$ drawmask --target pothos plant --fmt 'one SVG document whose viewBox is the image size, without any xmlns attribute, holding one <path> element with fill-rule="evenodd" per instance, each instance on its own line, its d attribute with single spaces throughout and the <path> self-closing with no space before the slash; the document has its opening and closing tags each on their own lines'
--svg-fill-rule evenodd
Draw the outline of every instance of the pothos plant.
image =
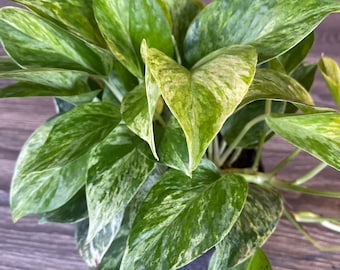
<svg viewBox="0 0 340 270">
<path fill-rule="evenodd" d="M 0 78 L 15 80 L 0 90 L 0 97 L 54 96 L 59 112 L 35 131 L 23 147 L 17 162 L 10 193 L 10 205 L 14 222 L 27 214 L 40 214 L 41 221 L 75 223 L 77 247 L 90 268 L 107 269 L 175 269 L 187 264 L 211 248 L 215 249 L 208 269 L 270 269 L 270 264 L 261 248 L 273 231 L 283 214 L 319 248 L 340 249 L 333 246 L 321 247 L 299 223 L 306 221 L 319 222 L 333 229 L 339 228 L 339 219 L 322 217 L 310 212 L 295 213 L 286 207 L 279 190 L 290 190 L 315 195 L 340 198 L 339 192 L 310 189 L 302 185 L 327 166 L 340 170 L 340 113 L 334 109 L 316 107 L 309 92 L 318 65 L 336 102 L 340 106 L 340 72 L 336 62 L 324 56 L 319 63 L 301 64 L 313 44 L 313 30 L 330 13 L 340 11 L 340 2 L 331 0 L 216 0 L 209 4 L 194 0 L 14 0 L 27 8 L 7 7 L 0 9 L 0 37 L 7 54 L 0 59 Z M 296 150 L 269 172 L 264 172 L 260 166 L 263 144 L 276 134 L 296 146 Z M 320 160 L 320 165 L 295 180 L 286 181 L 277 177 L 277 173 L 301 151 L 305 151 Z M 251 148 L 255 154 L 241 164 L 240 158 Z"/>
</svg>

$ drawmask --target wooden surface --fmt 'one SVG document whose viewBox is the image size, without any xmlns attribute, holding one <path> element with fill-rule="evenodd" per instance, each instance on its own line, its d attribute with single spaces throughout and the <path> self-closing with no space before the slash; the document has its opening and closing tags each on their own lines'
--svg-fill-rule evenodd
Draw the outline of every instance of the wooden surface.
<svg viewBox="0 0 340 270">
<path fill-rule="evenodd" d="M 73 236 L 73 225 L 64 225 L 52 224 L 38 225 L 36 216 L 30 216 L 22 219 L 16 224 L 12 224 L 8 201 L 10 182 L 17 156 L 23 143 L 36 127 L 53 114 L 53 105 L 50 98 L 28 98 L 24 99 L 6 99 L 0 100 L 0 270 L 11 270 L 15 269 L 30 270 L 76 270 L 87 269 L 76 251 Z M 274 268 L 278 270 L 289 269 L 309 270 L 330 269 L 340 269 L 340 253 L 322 252 L 313 247 L 287 220 L 283 219 L 274 234 L 267 243 L 265 247 Z M 319 28 L 316 34 L 316 46 L 308 58 L 316 61 L 322 52 L 333 57 L 340 63 L 340 14 L 329 17 Z M 324 199 L 292 193 L 285 193 L 286 202 L 292 209 L 301 210 L 314 210 L 321 214 L 333 216 L 340 216 L 340 200 L 332 199 Z M 266 170 L 271 168 L 287 154 L 292 148 L 276 137 L 267 146 L 263 157 Z M 311 187 L 336 190 L 340 190 L 340 184 L 339 173 L 332 169 L 326 169 L 314 180 L 307 184 Z M 281 176 L 292 179 L 309 169 L 315 163 L 314 159 L 306 155 L 298 156 L 294 166 L 288 167 Z M 317 226 L 305 226 L 319 241 L 340 245 L 340 235 L 336 234 Z M 322 81 L 318 75 L 313 92 L 318 105 L 332 106 L 327 92 Z M 0 1 L 1 6 L 7 1 Z M 196 267 L 191 269 L 201 269 L 197 265 Z"/>
</svg>

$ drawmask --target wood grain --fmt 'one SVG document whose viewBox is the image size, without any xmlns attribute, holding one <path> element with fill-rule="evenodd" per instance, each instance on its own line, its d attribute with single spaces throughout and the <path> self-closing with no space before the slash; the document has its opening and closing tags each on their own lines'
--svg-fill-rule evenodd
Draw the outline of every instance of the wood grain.
<svg viewBox="0 0 340 270">
<path fill-rule="evenodd" d="M 0 99 L 0 270 L 31 270 L 35 269 L 60 270 L 88 269 L 77 253 L 73 237 L 73 225 L 48 224 L 38 225 L 36 216 L 25 217 L 16 224 L 12 224 L 10 214 L 8 201 L 10 183 L 16 159 L 20 149 L 24 142 L 37 126 L 54 114 L 54 106 L 51 98 L 33 98 L 17 99 Z M 276 231 L 264 247 L 275 269 L 279 270 L 290 269 L 308 270 L 331 269 L 340 269 L 340 253 L 322 252 L 312 246 L 287 220 L 283 218 Z M 316 33 L 316 46 L 308 57 L 316 62 L 322 52 L 334 58 L 340 63 L 340 15 L 332 15 L 321 25 Z M 321 214 L 333 216 L 340 216 L 340 200 L 332 199 L 327 199 L 292 193 L 283 193 L 290 208 L 297 210 L 315 210 Z M 290 152 L 291 147 L 275 136 L 266 146 L 263 158 L 267 171 Z M 314 180 L 307 184 L 311 187 L 336 190 L 340 190 L 340 184 L 339 173 L 329 168 L 324 171 Z M 316 161 L 308 155 L 300 155 L 295 162 L 284 170 L 281 176 L 289 179 L 293 179 L 310 168 Z M 339 235 L 317 226 L 305 226 L 322 243 L 340 244 L 340 239 Z M 334 106 L 321 79 L 318 75 L 313 91 L 317 105 Z M 196 264 L 186 269 L 206 269 Z M 8 1 L 0 1 L 0 5 L 6 5 Z"/>
</svg>

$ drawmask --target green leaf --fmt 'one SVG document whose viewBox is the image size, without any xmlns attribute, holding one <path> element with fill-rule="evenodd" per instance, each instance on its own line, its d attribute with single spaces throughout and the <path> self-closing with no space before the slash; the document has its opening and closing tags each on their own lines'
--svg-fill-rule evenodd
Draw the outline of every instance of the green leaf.
<svg viewBox="0 0 340 270">
<path fill-rule="evenodd" d="M 15 70 L 4 72 L 0 72 L 0 79 L 10 79 L 15 80 L 18 82 L 11 85 L 0 89 L 0 97 L 16 97 L 39 96 L 63 96 L 76 95 L 90 91 L 87 81 L 89 75 L 87 73 L 80 71 L 73 71 L 60 69 L 42 68 L 36 68 L 34 69 Z"/>
<path fill-rule="evenodd" d="M 0 56 L 0 72 L 5 72 L 19 69 L 19 67 L 10 57 L 6 56 Z"/>
<path fill-rule="evenodd" d="M 262 249 L 258 249 L 249 261 L 247 265 L 247 266 L 246 270 L 272 270 L 271 264 L 266 255 Z"/>
<path fill-rule="evenodd" d="M 51 211 L 58 208 L 63 205 L 73 197 L 86 182 L 87 164 L 88 154 L 92 147 L 105 138 L 118 123 L 120 119 L 119 109 L 110 104 L 104 103 L 91 103 L 79 106 L 55 119 L 54 121 L 46 123 L 33 134 L 24 146 L 19 156 L 13 178 L 10 196 L 10 200 L 13 220 L 16 221 L 22 216 L 33 213 L 39 213 Z"/>
<path fill-rule="evenodd" d="M 123 211 L 134 196 L 153 168 L 154 162 L 150 160 L 142 153 L 137 148 L 141 141 L 131 132 L 125 126 L 121 125 L 116 128 L 100 143 L 91 151 L 88 167 L 88 172 L 86 188 L 90 225 L 89 229 L 88 240 L 90 240 L 111 221 L 114 216 Z"/>
<path fill-rule="evenodd" d="M 317 69 L 317 65 L 314 63 L 303 63 L 295 69 L 291 76 L 296 80 L 309 92 L 310 92 L 312 86 L 314 81 L 315 75 Z"/>
<path fill-rule="evenodd" d="M 340 154 L 340 112 L 323 112 L 325 113 L 320 113 L 301 115 L 290 115 L 286 116 L 276 115 L 272 115 L 266 118 L 267 123 L 274 132 L 291 143 L 307 152 L 338 170 L 340 170 L 340 162 L 339 158 Z"/>
<path fill-rule="evenodd" d="M 58 96 L 58 99 L 61 100 L 68 102 L 70 104 L 75 106 L 80 105 L 85 103 L 89 103 L 95 100 L 96 100 L 97 96 L 103 91 L 101 90 L 94 90 L 96 91 L 92 91 L 77 95 L 73 96 Z"/>
<path fill-rule="evenodd" d="M 156 107 L 156 103 L 153 104 L 153 111 L 149 112 L 149 104 L 145 86 L 145 84 L 141 84 L 132 91 L 127 94 L 124 98 L 121 107 L 122 117 L 128 127 L 136 134 L 144 140 L 149 144 L 154 156 L 158 159 L 156 148 L 154 140 L 153 121 L 153 115 Z"/>
<path fill-rule="evenodd" d="M 106 253 L 101 262 L 97 270 L 119 270 L 122 258 L 127 245 L 128 237 L 130 232 L 131 226 L 134 220 L 142 202 L 144 201 L 147 195 L 151 189 L 158 181 L 160 177 L 166 169 L 166 167 L 158 165 L 149 175 L 142 185 L 133 199 L 129 204 L 125 210 L 124 217 L 120 230 L 111 245 L 110 249 Z"/>
<path fill-rule="evenodd" d="M 89 243 L 87 240 L 88 231 L 89 227 L 89 220 L 87 219 L 81 222 L 76 225 L 76 236 L 77 248 L 80 254 L 90 268 L 97 268 L 102 259 L 109 248 L 112 242 L 118 234 L 120 229 L 124 214 L 124 211 L 123 211 L 113 216 L 109 224 L 106 225 L 103 229 L 99 231 L 93 239 Z"/>
<path fill-rule="evenodd" d="M 239 135 L 244 128 L 250 121 L 259 116 L 264 115 L 265 111 L 265 101 L 259 100 L 246 105 L 237 111 L 227 119 L 222 128 L 221 133 L 225 141 L 230 145 Z M 261 121 L 261 122 L 253 126 L 241 140 L 238 145 L 238 147 L 247 148 L 256 146 L 264 134 L 268 139 L 273 132 L 265 125 L 265 121 Z M 272 102 L 272 112 L 279 113 L 285 113 L 286 104 L 283 102 Z"/>
<path fill-rule="evenodd" d="M 68 202 L 57 209 L 43 214 L 42 215 L 39 220 L 39 223 L 51 222 L 66 223 L 74 223 L 79 222 L 83 220 L 88 217 L 87 206 L 86 200 L 85 187 L 81 188 Z"/>
<path fill-rule="evenodd" d="M 294 103 L 300 103 L 308 105 L 314 105 L 313 99 L 307 91 L 293 78 L 280 72 L 275 71 L 270 69 L 257 69 L 254 79 L 250 87 L 248 92 L 242 102 L 242 104 L 246 104 L 252 101 L 262 99 L 268 99 L 286 101 Z"/>
<path fill-rule="evenodd" d="M 322 57 L 320 61 L 319 62 L 318 66 L 330 92 L 332 95 L 339 108 L 340 106 L 340 69 L 337 63 L 332 59 L 328 57 Z"/>
<path fill-rule="evenodd" d="M 17 62 L 24 67 L 48 67 L 81 70 L 90 72 L 96 74 L 106 75 L 112 67 L 114 59 L 109 52 L 88 43 L 80 39 L 63 29 L 45 19 L 23 9 L 12 7 L 7 7 L 0 10 L 0 36 L 7 53 Z"/>
<path fill-rule="evenodd" d="M 185 136 L 177 120 L 173 116 L 169 121 L 165 129 L 163 137 L 160 144 L 158 148 L 159 153 L 160 161 L 170 167 L 181 171 L 185 173 L 186 175 L 190 176 L 191 172 L 189 170 L 189 161 L 188 148 L 186 142 Z"/>
<path fill-rule="evenodd" d="M 128 0 L 119 0 L 115 1 L 107 0 L 93 0 L 95 16 L 101 31 L 109 47 L 118 60 L 133 74 L 137 77 L 143 78 L 143 67 L 139 51 L 142 40 L 146 39 L 148 45 L 159 49 L 171 56 L 173 55 L 173 50 L 171 32 L 167 19 L 162 9 L 162 0 L 155 1 L 147 0 L 140 1 Z"/>
<path fill-rule="evenodd" d="M 40 0 L 13 0 L 13 2 L 19 3 L 27 7 L 31 10 L 43 17 L 57 24 L 62 27 L 67 29 L 81 38 L 85 39 L 90 42 L 103 47 L 106 47 L 106 43 L 101 36 L 94 17 L 92 5 L 92 0 L 81 1 L 75 0 L 56 0 L 52 1 Z"/>
<path fill-rule="evenodd" d="M 149 49 L 146 61 L 167 105 L 179 123 L 184 132 L 188 146 L 189 158 L 189 171 L 195 170 L 200 161 L 209 144 L 221 128 L 226 119 L 231 115 L 242 100 L 247 92 L 255 72 L 256 56 L 254 49 L 248 46 L 235 46 L 221 49 L 209 55 L 203 59 L 190 71 L 186 69 L 156 49 Z"/>
<path fill-rule="evenodd" d="M 287 73 L 288 74 L 289 74 L 295 70 L 301 63 L 306 57 L 310 51 L 314 43 L 314 32 L 312 32 L 300 42 L 290 50 L 279 57 L 279 61 L 283 64 Z"/>
<path fill-rule="evenodd" d="M 172 0 L 164 0 L 168 7 L 170 11 L 172 20 L 172 32 L 175 38 L 179 52 L 180 52 L 180 56 L 184 61 L 184 55 L 183 46 L 185 35 L 190 24 L 196 15 L 204 8 L 204 4 L 200 1 L 196 0 L 186 0 L 182 1 Z"/>
<path fill-rule="evenodd" d="M 212 263 L 209 267 L 209 269 L 228 269 L 241 263 L 253 255 L 257 249 L 263 245 L 275 229 L 282 214 L 283 208 L 283 202 L 281 196 L 275 191 L 257 185 L 251 184 L 249 186 L 247 199 L 241 214 L 230 232 L 221 242 L 216 245 L 216 250 L 213 256 Z"/>
<path fill-rule="evenodd" d="M 246 198 L 247 190 L 247 184 L 241 176 L 230 174 L 220 177 L 215 166 L 208 161 L 204 161 L 193 174 L 192 179 L 180 171 L 170 170 L 163 175 L 159 181 L 152 189 L 138 212 L 132 228 L 128 243 L 128 247 L 124 256 L 121 269 L 174 269 L 188 263 L 220 241 L 229 231 L 239 216 Z"/>
<path fill-rule="evenodd" d="M 261 0 L 257 1 L 249 0 L 219 0 L 211 3 L 196 17 L 189 28 L 186 36 L 184 45 L 187 61 L 192 65 L 206 55 L 220 48 L 236 44 L 248 44 L 255 47 L 259 55 L 259 62 L 263 62 L 282 54 L 292 48 L 313 31 L 317 26 L 329 13 L 333 12 L 340 11 L 340 3 L 336 1 L 326 0 L 308 0 L 304 1 L 294 0 L 287 1 L 267 0 Z"/>
</svg>

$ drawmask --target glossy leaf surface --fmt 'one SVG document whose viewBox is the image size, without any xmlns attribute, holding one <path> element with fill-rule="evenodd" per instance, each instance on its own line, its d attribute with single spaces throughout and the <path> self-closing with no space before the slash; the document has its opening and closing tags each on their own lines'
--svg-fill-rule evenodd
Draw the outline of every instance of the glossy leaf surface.
<svg viewBox="0 0 340 270">
<path fill-rule="evenodd" d="M 188 175 L 191 173 L 188 168 L 189 164 L 189 159 L 188 150 L 184 133 L 180 126 L 178 122 L 175 118 L 171 118 L 168 123 L 165 129 L 163 137 L 158 148 L 159 152 L 160 162 L 170 167 L 181 171 Z"/>
<path fill-rule="evenodd" d="M 115 129 L 100 143 L 92 150 L 88 166 L 88 172 L 86 188 L 90 224 L 88 240 L 90 240 L 111 221 L 114 216 L 123 211 L 134 196 L 153 168 L 155 163 L 137 149 L 141 141 L 131 131 L 121 124 Z"/>
<path fill-rule="evenodd" d="M 89 150 L 107 135 L 117 125 L 120 120 L 119 110 L 110 104 L 102 103 L 91 103 L 85 105 L 79 106 L 69 112 L 64 114 L 59 117 L 51 124 L 49 122 L 36 131 L 25 145 L 22 150 L 18 159 L 14 177 L 13 178 L 10 197 L 12 216 L 14 221 L 27 214 L 34 213 L 38 213 L 51 211 L 63 205 L 72 198 L 79 189 L 85 184 L 86 180 L 87 162 Z"/>
<path fill-rule="evenodd" d="M 146 43 L 144 41 L 141 48 L 142 57 L 146 63 L 145 68 L 145 84 L 141 84 L 137 86 L 134 90 L 129 93 L 124 97 L 121 108 L 122 116 L 127 125 L 131 130 L 148 143 L 155 158 L 158 159 L 155 142 L 154 135 L 154 128 L 153 123 L 154 115 L 156 110 L 157 104 L 161 94 L 159 89 L 149 69 L 149 65 L 146 61 L 148 52 Z"/>
<path fill-rule="evenodd" d="M 184 41 L 185 35 L 190 24 L 196 15 L 204 8 L 204 4 L 200 1 L 196 0 L 186 0 L 182 1 L 174 0 L 164 0 L 168 7 L 170 11 L 172 20 L 172 32 L 175 38 L 182 62 L 184 59 L 183 43 Z"/>
<path fill-rule="evenodd" d="M 291 143 L 321 160 L 338 170 L 340 170 L 340 162 L 339 158 L 340 154 L 340 113 L 336 112 L 328 112 L 323 113 L 318 113 L 302 115 L 290 115 L 286 116 L 274 115 L 266 118 L 267 123 L 277 134 Z"/>
<path fill-rule="evenodd" d="M 205 151 L 212 140 L 218 132 L 226 119 L 230 116 L 243 99 L 253 78 L 255 72 L 256 56 L 254 49 L 248 46 L 235 46 L 228 48 L 224 48 L 215 52 L 203 59 L 190 71 L 181 66 L 171 59 L 156 49 L 149 49 L 146 61 L 166 103 L 184 131 L 188 147 L 189 157 L 189 171 L 194 170 L 199 163 Z"/>
<path fill-rule="evenodd" d="M 94 10 L 96 19 L 100 29 L 112 52 L 117 58 L 131 73 L 140 78 L 143 78 L 143 65 L 140 56 L 140 48 L 142 40 L 145 38 L 149 46 L 158 48 L 171 56 L 173 55 L 172 41 L 171 34 L 171 30 L 166 17 L 163 12 L 161 5 L 162 1 L 154 1 L 146 0 L 142 1 L 126 0 L 120 0 L 116 1 L 108 0 L 94 0 Z"/>
<path fill-rule="evenodd" d="M 73 71 L 58 69 L 40 68 L 42 69 L 15 70 L 4 72 L 0 72 L 0 79 L 11 79 L 16 80 L 19 82 L 0 89 L 0 97 L 14 97 L 37 96 L 64 96 L 81 94 L 90 91 L 87 82 L 88 74 L 80 71 Z"/>
<path fill-rule="evenodd" d="M 206 55 L 217 49 L 235 44 L 249 44 L 256 47 L 259 57 L 259 62 L 263 62 L 282 54 L 293 47 L 309 34 L 330 12 L 340 11 L 340 3 L 336 1 L 324 0 L 308 0 L 304 1 L 296 0 L 285 1 L 269 0 L 262 0 L 258 1 L 248 0 L 219 0 L 211 3 L 195 18 L 188 31 L 185 40 L 185 49 L 187 61 L 192 65 Z"/>
<path fill-rule="evenodd" d="M 299 43 L 291 49 L 279 57 L 279 61 L 282 63 L 285 68 L 285 71 L 289 74 L 295 70 L 295 68 L 299 66 L 306 57 L 310 51 L 314 43 L 314 32 L 312 32 Z"/>
<path fill-rule="evenodd" d="M 135 269 L 139 267 L 143 269 L 173 269 L 186 264 L 210 248 L 228 233 L 240 214 L 246 197 L 247 185 L 242 177 L 231 174 L 220 177 L 214 165 L 205 160 L 197 169 L 190 178 L 181 172 L 173 170 L 166 172 L 152 189 L 138 212 L 129 238 L 128 247 L 123 259 L 122 269 Z"/>
<path fill-rule="evenodd" d="M 112 243 L 110 249 L 106 253 L 103 259 L 98 268 L 98 270 L 119 270 L 121 263 L 127 244 L 128 238 L 131 228 L 131 226 L 142 203 L 152 188 L 158 181 L 160 177 L 164 172 L 167 168 L 164 166 L 157 166 L 149 175 L 125 210 L 124 216 L 121 227 L 116 237 Z"/>
<path fill-rule="evenodd" d="M 6 72 L 16 70 L 20 68 L 18 66 L 10 57 L 6 56 L 0 56 L 0 72 Z"/>
<path fill-rule="evenodd" d="M 216 250 L 209 269 L 228 269 L 241 263 L 253 255 L 257 249 L 262 246 L 273 232 L 279 220 L 283 210 L 283 202 L 281 196 L 276 192 L 257 185 L 249 185 L 247 200 L 239 218 L 230 232 L 221 242 L 216 245 Z"/>
<path fill-rule="evenodd" d="M 22 4 L 41 16 L 56 23 L 62 27 L 67 29 L 80 37 L 85 39 L 95 44 L 105 47 L 105 42 L 101 36 L 95 20 L 92 7 L 93 1 L 91 0 L 84 0 L 80 1 L 76 0 L 56 0 L 52 1 L 40 0 L 14 0 L 14 2 Z"/>
<path fill-rule="evenodd" d="M 110 223 L 100 230 L 93 239 L 89 243 L 87 240 L 88 231 L 89 227 L 89 220 L 87 219 L 77 224 L 76 229 L 76 237 L 77 247 L 80 254 L 90 268 L 97 268 L 102 259 L 120 230 L 122 221 L 124 214 L 123 212 L 120 212 L 111 219 Z"/>
<path fill-rule="evenodd" d="M 326 83 L 328 88 L 332 95 L 339 108 L 340 106 L 340 69 L 337 63 L 332 59 L 328 57 L 322 57 L 318 65 L 322 75 Z"/>
<path fill-rule="evenodd" d="M 279 72 L 269 69 L 257 69 L 254 79 L 252 83 L 248 92 L 242 102 L 242 104 L 246 104 L 252 101 L 262 99 L 269 99 L 276 100 L 287 101 L 295 103 L 300 103 L 308 105 L 313 105 L 314 103 L 312 98 L 308 92 L 294 79 L 289 76 Z"/>
<path fill-rule="evenodd" d="M 84 41 L 79 39 L 70 33 L 43 18 L 22 9 L 10 7 L 0 9 L 0 36 L 7 53 L 21 65 L 27 67 L 46 67 L 81 70 L 88 71 L 95 74 L 107 74 L 111 68 L 114 60 L 111 54 L 104 50 L 89 44 Z"/>
<path fill-rule="evenodd" d="M 72 223 L 79 222 L 83 220 L 88 217 L 87 205 L 86 200 L 85 187 L 77 192 L 67 203 L 57 209 L 43 214 L 39 219 L 39 223 L 51 222 L 66 223 Z"/>
</svg>

